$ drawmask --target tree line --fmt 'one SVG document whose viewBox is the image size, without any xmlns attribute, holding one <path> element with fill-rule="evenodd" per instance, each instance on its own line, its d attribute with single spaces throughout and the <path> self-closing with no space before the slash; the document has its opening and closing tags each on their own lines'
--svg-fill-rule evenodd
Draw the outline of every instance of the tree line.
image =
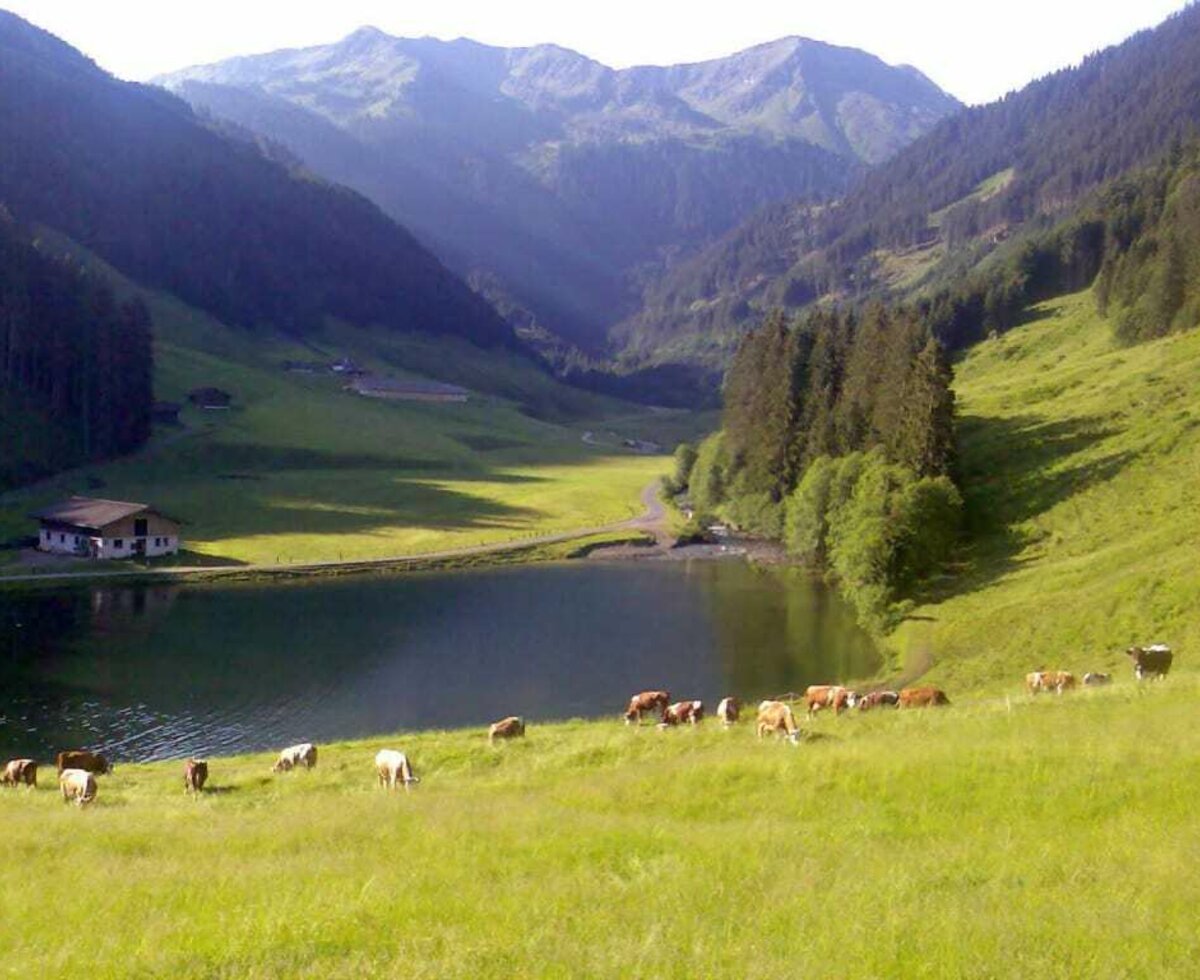
<svg viewBox="0 0 1200 980">
<path fill-rule="evenodd" d="M 957 533 L 961 502 L 950 476 L 954 458 L 952 373 L 945 352 L 917 309 L 871 305 L 862 309 L 816 311 L 791 324 L 779 312 L 743 339 L 726 374 L 722 428 L 693 451 L 682 448 L 673 488 L 686 489 L 701 520 L 718 514 L 749 530 L 785 541 L 791 551 L 814 566 L 831 570 L 866 621 L 886 618 L 906 589 L 931 573 L 948 554 Z"/>
<path fill-rule="evenodd" d="M 118 303 L 109 287 L 70 263 L 43 255 L 0 207 L 0 403 L 5 417 L 0 426 L 0 487 L 24 483 L 69 466 L 126 453 L 140 446 L 150 435 L 153 398 L 152 323 L 143 302 Z"/>
</svg>

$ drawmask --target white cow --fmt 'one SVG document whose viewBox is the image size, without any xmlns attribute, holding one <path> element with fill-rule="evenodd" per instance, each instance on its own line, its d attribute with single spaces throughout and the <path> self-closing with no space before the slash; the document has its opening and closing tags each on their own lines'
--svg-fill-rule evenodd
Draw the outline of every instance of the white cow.
<svg viewBox="0 0 1200 980">
<path fill-rule="evenodd" d="M 306 742 L 287 747 L 280 752 L 278 760 L 272 767 L 272 771 L 277 772 L 289 771 L 301 765 L 307 769 L 314 768 L 317 763 L 317 749 L 315 745 Z"/>
<path fill-rule="evenodd" d="M 415 776 L 406 755 L 398 750 L 384 749 L 378 752 L 375 758 L 375 764 L 380 787 L 386 785 L 390 790 L 394 790 L 399 782 L 407 792 L 410 785 L 419 782 L 419 778 Z"/>
<path fill-rule="evenodd" d="M 60 787 L 64 802 L 74 801 L 78 806 L 82 807 L 93 802 L 97 794 L 97 783 L 94 775 L 86 770 L 78 769 L 64 769 L 59 776 Z"/>
</svg>

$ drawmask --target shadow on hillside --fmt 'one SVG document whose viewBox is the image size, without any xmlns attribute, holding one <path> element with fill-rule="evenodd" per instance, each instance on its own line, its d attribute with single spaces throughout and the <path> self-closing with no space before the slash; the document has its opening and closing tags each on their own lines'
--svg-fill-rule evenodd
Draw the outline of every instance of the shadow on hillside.
<svg viewBox="0 0 1200 980">
<path fill-rule="evenodd" d="M 297 496 L 295 489 L 282 493 L 267 480 L 263 490 L 243 491 L 220 518 L 220 539 L 253 538 L 266 539 L 274 535 L 335 538 L 370 535 L 386 529 L 417 527 L 434 531 L 457 531 L 510 529 L 516 533 L 527 530 L 530 522 L 542 514 L 536 508 L 509 504 L 478 494 L 412 479 L 399 478 L 382 486 L 363 487 L 355 484 L 323 483 L 314 486 L 312 496 Z M 281 563 L 297 560 L 282 543 L 278 554 L 265 559 Z M 333 541 L 323 547 L 331 561 L 343 558 Z M 493 480 L 490 476 L 481 475 L 479 479 Z"/>
<path fill-rule="evenodd" d="M 1109 481 L 1133 461 L 1134 454 L 1126 451 L 1073 463 L 1073 459 L 1119 433 L 1097 420 L 1084 418 L 1049 421 L 1038 416 L 1026 415 L 1006 418 L 965 417 L 959 425 L 960 459 L 958 478 L 964 501 L 965 530 L 971 545 L 968 559 L 952 574 L 932 583 L 923 598 L 936 601 L 967 589 L 973 589 L 1003 576 L 1019 564 L 1018 554 L 1030 543 L 1029 532 L 1017 527 L 1091 487 Z"/>
</svg>

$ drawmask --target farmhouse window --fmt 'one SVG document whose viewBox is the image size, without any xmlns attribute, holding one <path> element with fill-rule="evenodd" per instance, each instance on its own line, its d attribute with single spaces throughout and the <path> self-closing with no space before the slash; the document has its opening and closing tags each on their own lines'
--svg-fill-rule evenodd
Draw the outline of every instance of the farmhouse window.
<svg viewBox="0 0 1200 980">
<path fill-rule="evenodd" d="M 114 549 L 123 549 L 124 545 L 123 543 L 123 539 L 114 539 L 113 545 Z"/>
<path fill-rule="evenodd" d="M 59 537 L 60 543 L 65 543 L 65 534 L 60 532 Z"/>
</svg>

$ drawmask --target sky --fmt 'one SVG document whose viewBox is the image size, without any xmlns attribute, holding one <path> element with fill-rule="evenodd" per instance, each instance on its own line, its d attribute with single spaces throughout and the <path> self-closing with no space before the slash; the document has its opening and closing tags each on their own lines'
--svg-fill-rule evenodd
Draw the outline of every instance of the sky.
<svg viewBox="0 0 1200 980">
<path fill-rule="evenodd" d="M 397 36 L 467 37 L 498 46 L 522 46 L 552 41 L 617 69 L 637 64 L 671 64 L 715 58 L 790 34 L 865 49 L 891 64 L 912 64 L 948 91 L 970 105 L 993 100 L 1053 70 L 1078 63 L 1085 55 L 1156 24 L 1186 4 L 1182 0 L 1008 0 L 1002 4 L 973 0 L 753 0 L 708 4 L 694 0 L 603 0 L 594 4 L 568 0 L 343 0 L 205 0 L 196 4 L 167 0 L 0 0 L 0 5 L 59 36 L 120 77 L 141 81 L 171 70 L 233 56 L 334 42 L 360 26 L 371 25 Z"/>
</svg>

